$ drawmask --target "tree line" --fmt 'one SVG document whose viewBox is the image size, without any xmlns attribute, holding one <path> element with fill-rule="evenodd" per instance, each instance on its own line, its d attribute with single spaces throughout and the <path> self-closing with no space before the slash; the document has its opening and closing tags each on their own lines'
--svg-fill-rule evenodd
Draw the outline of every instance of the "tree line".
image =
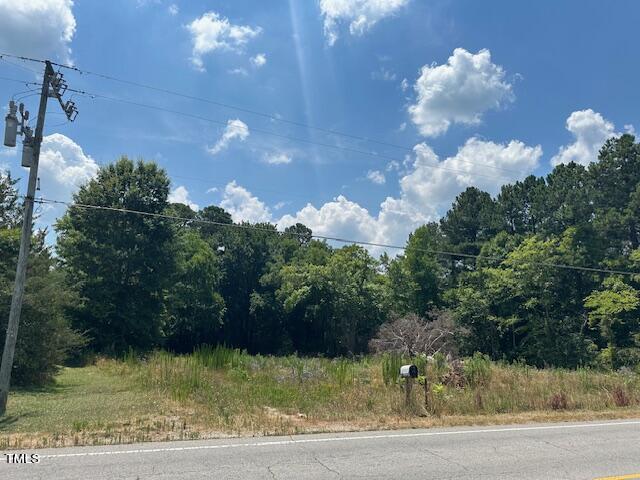
<svg viewBox="0 0 640 480">
<path fill-rule="evenodd" d="M 409 324 L 447 323 L 461 355 L 483 352 L 493 358 L 544 366 L 620 368 L 640 364 L 640 276 L 597 272 L 588 268 L 640 272 L 640 146 L 630 134 L 607 140 L 597 161 L 586 167 L 574 163 L 556 166 L 550 174 L 504 185 L 496 198 L 472 186 L 459 194 L 442 220 L 418 227 L 409 237 L 403 255 L 375 258 L 360 245 L 337 247 L 313 238 L 311 229 L 299 223 L 279 233 L 273 224 L 234 224 L 229 212 L 213 205 L 194 212 L 189 206 L 168 201 L 170 181 L 165 171 L 154 163 L 123 158 L 103 168 L 74 195 L 74 203 L 56 223 L 57 239 L 55 249 L 45 244 L 43 231 L 34 234 L 26 297 L 20 329 L 14 378 L 23 384 L 48 381 L 68 354 L 77 359 L 88 352 L 118 356 L 130 350 L 142 352 L 161 347 L 181 354 L 204 344 L 224 344 L 254 353 L 347 356 L 365 353 L 378 332 L 394 332 L 389 326 L 395 319 L 410 318 Z M 19 240 L 20 210 L 14 179 L 5 174 L 0 182 L 0 332 L 4 339 Z M 149 216 L 86 207 L 99 206 L 147 212 Z M 564 268 L 562 264 L 586 269 Z"/>
</svg>

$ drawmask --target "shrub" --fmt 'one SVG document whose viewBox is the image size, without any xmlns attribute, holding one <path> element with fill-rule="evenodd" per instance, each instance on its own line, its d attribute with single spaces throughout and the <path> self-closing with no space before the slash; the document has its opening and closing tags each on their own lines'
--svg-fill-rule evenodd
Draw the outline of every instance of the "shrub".
<svg viewBox="0 0 640 480">
<path fill-rule="evenodd" d="M 464 361 L 463 369 L 465 378 L 468 384 L 469 384 L 473 387 L 481 386 L 485 386 L 488 384 L 492 374 L 492 368 L 490 359 L 487 355 L 476 352 L 472 357 Z"/>
<path fill-rule="evenodd" d="M 66 360 L 69 354 L 85 345 L 87 340 L 83 335 L 71 329 L 67 314 L 71 306 L 79 304 L 77 296 L 66 286 L 63 273 L 54 269 L 54 262 L 48 248 L 44 246 L 44 235 L 36 235 L 34 239 L 20 321 L 12 373 L 11 383 L 15 385 L 30 386 L 40 386 L 50 382 Z M 17 230 L 0 229 L 0 341 L 4 343 L 6 333 L 18 252 L 19 234 Z"/>
<path fill-rule="evenodd" d="M 460 388 L 464 387 L 465 383 L 464 365 L 461 361 L 456 359 L 450 362 L 448 370 L 442 377 L 442 381 L 445 385 L 453 387 Z"/>
<path fill-rule="evenodd" d="M 442 311 L 437 311 L 429 316 L 428 320 L 414 314 L 398 317 L 381 325 L 376 336 L 369 343 L 369 349 L 375 353 L 393 352 L 408 357 L 415 357 L 421 354 L 432 355 L 437 352 L 450 353 L 455 353 L 457 349 L 454 341 L 456 328 L 450 315 Z"/>
<path fill-rule="evenodd" d="M 424 376 L 427 372 L 428 362 L 428 357 L 424 354 L 422 354 L 413 359 L 413 363 L 417 366 L 419 374 L 420 375 Z"/>
<path fill-rule="evenodd" d="M 612 392 L 612 396 L 614 403 L 617 407 L 626 407 L 630 405 L 631 401 L 630 397 L 625 389 L 622 386 L 618 385 L 614 387 Z"/>
<path fill-rule="evenodd" d="M 445 355 L 441 352 L 437 352 L 432 356 L 432 361 L 434 373 L 437 381 L 441 381 L 442 378 L 446 373 L 448 369 L 447 361 Z"/>
<path fill-rule="evenodd" d="M 549 401 L 549 405 L 551 409 L 556 410 L 563 410 L 567 409 L 568 405 L 568 400 L 566 395 L 563 391 L 552 395 Z"/>
<path fill-rule="evenodd" d="M 621 348 L 617 349 L 615 357 L 616 359 L 615 368 L 625 368 L 623 367 L 631 368 L 635 367 L 640 366 L 640 348 L 636 347 L 630 347 L 628 348 Z"/>
</svg>

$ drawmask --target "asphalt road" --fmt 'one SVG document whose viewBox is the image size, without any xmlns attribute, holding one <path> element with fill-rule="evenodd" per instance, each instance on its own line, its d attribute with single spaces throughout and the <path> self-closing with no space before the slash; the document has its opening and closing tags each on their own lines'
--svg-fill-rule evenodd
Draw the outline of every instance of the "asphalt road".
<svg viewBox="0 0 640 480">
<path fill-rule="evenodd" d="M 84 447 L 16 452 L 2 452 L 0 459 L 0 479 L 83 479 L 101 480 L 128 479 L 314 479 L 354 478 L 379 479 L 586 479 L 609 477 L 617 480 L 640 478 L 640 419 L 610 422 L 524 425 L 493 427 L 466 427 L 442 429 L 390 431 L 193 441 L 98 447 Z M 8 464 L 6 453 L 39 454 L 39 463 Z"/>
</svg>

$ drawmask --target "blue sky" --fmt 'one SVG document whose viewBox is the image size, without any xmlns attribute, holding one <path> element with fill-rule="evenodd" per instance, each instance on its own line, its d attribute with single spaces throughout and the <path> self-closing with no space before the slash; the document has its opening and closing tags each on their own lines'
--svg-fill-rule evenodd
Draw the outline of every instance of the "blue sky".
<svg viewBox="0 0 640 480">
<path fill-rule="evenodd" d="M 316 232 L 368 241 L 404 244 L 408 233 L 422 223 L 439 218 L 462 189 L 474 184 L 496 195 L 502 185 L 532 173 L 545 174 L 556 164 L 573 160 L 585 164 L 593 161 L 604 138 L 640 126 L 636 24 L 640 9 L 638 1 L 552 0 L 534 2 L 458 0 L 317 0 L 248 1 L 113 0 L 108 2 L 57 0 L 0 0 L 0 51 L 73 63 L 79 68 L 205 98 L 280 118 L 405 147 L 397 148 L 309 129 L 262 116 L 144 89 L 90 75 L 66 74 L 69 84 L 75 88 L 208 118 L 211 122 L 147 108 L 76 96 L 80 114 L 75 124 L 64 124 L 55 104 L 50 102 L 41 169 L 42 196 L 68 201 L 77 185 L 94 175 L 98 167 L 123 155 L 157 161 L 172 176 L 172 198 L 200 207 L 215 203 L 228 209 L 236 220 L 271 221 L 283 227 L 300 220 Z M 34 80 L 39 64 L 0 61 L 0 77 Z M 0 163 L 16 176 L 27 177 L 12 152 L 0 149 Z M 24 86 L 0 79 L 0 96 L 3 104 Z M 60 209 L 42 212 L 41 224 L 51 223 Z M 23 99 L 35 116 L 37 96 Z M 306 142 L 377 153 L 378 157 Z"/>
</svg>

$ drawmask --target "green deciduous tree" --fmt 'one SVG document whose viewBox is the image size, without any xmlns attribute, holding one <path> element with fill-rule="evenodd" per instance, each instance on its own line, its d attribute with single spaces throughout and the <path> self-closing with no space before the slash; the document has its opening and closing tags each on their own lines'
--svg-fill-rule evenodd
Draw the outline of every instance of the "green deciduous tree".
<svg viewBox="0 0 640 480">
<path fill-rule="evenodd" d="M 603 337 L 607 342 L 607 348 L 603 351 L 602 356 L 604 362 L 615 368 L 631 363 L 631 366 L 640 360 L 640 293 L 633 287 L 625 282 L 619 277 L 608 277 L 602 284 L 602 288 L 591 293 L 585 300 L 584 304 L 589 310 L 589 319 L 591 324 L 599 329 Z"/>
<path fill-rule="evenodd" d="M 65 285 L 64 272 L 56 268 L 56 263 L 45 243 L 46 232 L 38 232 L 32 238 L 27 280 L 20 321 L 11 381 L 16 385 L 40 385 L 50 382 L 69 354 L 85 344 L 85 340 L 82 335 L 70 328 L 69 320 L 66 313 L 70 306 L 77 302 L 77 296 Z M 14 181 L 7 176 L 0 175 L 0 343 L 4 345 L 20 241 L 19 217 L 21 212 Z"/>
<path fill-rule="evenodd" d="M 252 225 L 243 222 L 243 227 L 255 227 L 255 229 L 249 228 L 225 228 L 217 239 L 224 248 L 224 253 L 220 256 L 224 275 L 219 289 L 225 301 L 226 307 L 226 314 L 223 328 L 225 341 L 229 344 L 241 348 L 245 348 L 252 352 L 257 351 L 261 318 L 252 315 L 252 295 L 262 293 L 265 289 L 261 283 L 262 276 L 268 271 L 270 263 L 274 262 L 278 248 L 279 236 L 274 225 L 265 223 Z"/>
<path fill-rule="evenodd" d="M 330 355 L 341 355 L 359 353 L 365 350 L 369 339 L 386 317 L 385 289 L 374 259 L 363 248 L 356 246 L 349 246 L 342 248 L 323 258 L 322 262 L 310 263 L 300 263 L 283 266 L 281 273 L 281 285 L 278 291 L 278 299 L 282 302 L 284 310 L 290 317 L 291 338 L 295 349 L 304 353 L 320 353 Z"/>
<path fill-rule="evenodd" d="M 194 347 L 204 344 L 215 344 L 221 341 L 221 328 L 223 323 L 225 308 L 224 300 L 218 291 L 222 275 L 221 260 L 209 244 L 194 230 L 188 230 L 178 234 L 174 251 L 176 269 L 166 290 L 165 299 L 166 318 L 164 324 L 167 346 L 172 350 L 180 352 L 190 352 Z"/>
<path fill-rule="evenodd" d="M 15 187 L 17 180 L 12 178 L 8 172 L 4 175 L 0 170 L 0 228 L 5 229 L 9 229 L 14 228 L 20 225 L 22 213 L 18 203 L 18 195 Z"/>
<path fill-rule="evenodd" d="M 169 183 L 164 172 L 152 164 L 124 159 L 101 170 L 96 179 L 83 186 L 75 197 L 77 204 L 123 208 L 178 217 L 169 219 L 73 206 L 58 223 L 60 266 L 45 254 L 38 258 L 57 275 L 53 283 L 66 280 L 79 297 L 61 303 L 55 318 L 63 318 L 69 303 L 74 326 L 91 335 L 93 350 L 110 353 L 163 346 L 186 352 L 202 343 L 221 343 L 259 353 L 346 355 L 364 352 L 377 327 L 393 315 L 423 315 L 435 308 L 447 308 L 462 328 L 455 336 L 464 353 L 485 352 L 495 359 L 522 360 L 539 366 L 630 365 L 640 362 L 637 293 L 640 289 L 640 275 L 618 277 L 605 273 L 562 266 L 595 267 L 640 272 L 640 146 L 630 134 L 607 140 L 597 161 L 585 167 L 573 163 L 557 166 L 545 177 L 530 176 L 502 188 L 497 198 L 472 186 L 459 194 L 442 220 L 418 227 L 409 237 L 404 252 L 393 259 L 386 253 L 377 262 L 367 250 L 353 246 L 338 248 L 314 239 L 310 228 L 298 223 L 280 231 L 273 224 L 234 223 L 230 214 L 215 204 L 195 212 L 188 205 L 167 203 Z M 15 197 L 1 193 L 13 191 L 13 180 L 0 181 L 0 224 L 4 229 L 1 249 L 9 249 L 20 220 Z M 0 266 L 10 273 L 6 258 L 0 258 Z M 44 289 L 41 298 L 53 303 Z"/>
<path fill-rule="evenodd" d="M 70 279 L 83 300 L 74 311 L 74 326 L 90 335 L 92 347 L 100 352 L 119 353 L 131 348 L 145 350 L 161 343 L 161 322 L 163 307 L 163 291 L 174 269 L 174 259 L 172 245 L 174 238 L 174 228 L 170 220 L 140 215 L 71 206 L 57 224 L 58 236 L 57 250 Z M 169 181 L 165 172 L 154 164 L 142 161 L 135 163 L 123 156 L 119 161 L 100 170 L 96 178 L 83 185 L 74 196 L 74 201 L 79 204 L 121 208 L 157 214 L 166 212 Z"/>
<path fill-rule="evenodd" d="M 404 254 L 390 262 L 387 271 L 387 276 L 390 298 L 393 308 L 397 314 L 413 313 L 424 316 L 431 309 L 441 304 L 441 296 L 445 286 L 446 274 L 449 264 L 456 259 L 446 259 L 435 252 L 446 250 L 444 237 L 437 223 L 429 223 L 415 230 L 409 237 Z"/>
<path fill-rule="evenodd" d="M 576 237 L 575 229 L 568 229 L 561 237 L 544 240 L 538 237 L 527 238 L 509 253 L 499 266 L 484 268 L 462 279 L 460 287 L 453 291 L 451 300 L 459 320 L 469 331 L 473 337 L 466 339 L 467 347 L 491 354 L 496 358 L 503 356 L 511 360 L 522 359 L 532 364 L 572 366 L 588 363 L 592 358 L 594 343 L 586 330 L 586 315 L 580 299 L 593 287 L 593 282 L 585 282 L 582 272 L 557 268 L 553 265 L 562 264 L 580 265 L 589 260 L 585 250 Z"/>
</svg>

